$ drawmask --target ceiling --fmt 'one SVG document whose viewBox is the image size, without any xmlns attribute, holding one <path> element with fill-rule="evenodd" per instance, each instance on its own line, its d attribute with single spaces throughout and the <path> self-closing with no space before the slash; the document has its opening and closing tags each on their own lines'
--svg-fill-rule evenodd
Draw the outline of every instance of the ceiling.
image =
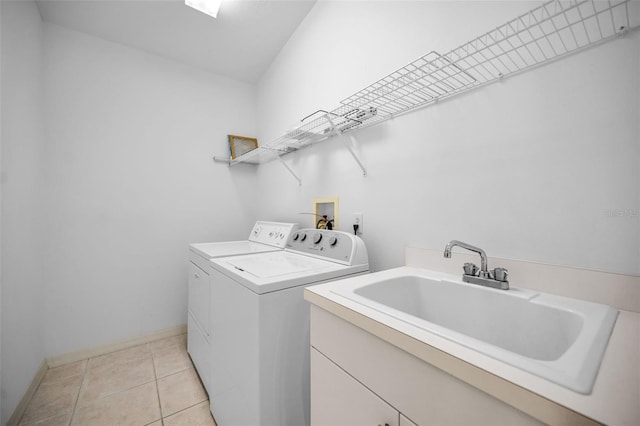
<svg viewBox="0 0 640 426">
<path fill-rule="evenodd" d="M 43 21 L 56 24 L 187 64 L 203 68 L 214 73 L 254 84 L 263 74 L 313 6 L 316 0 L 224 0 L 216 20 L 189 7 L 179 0 L 38 0 L 37 4 Z"/>
</svg>

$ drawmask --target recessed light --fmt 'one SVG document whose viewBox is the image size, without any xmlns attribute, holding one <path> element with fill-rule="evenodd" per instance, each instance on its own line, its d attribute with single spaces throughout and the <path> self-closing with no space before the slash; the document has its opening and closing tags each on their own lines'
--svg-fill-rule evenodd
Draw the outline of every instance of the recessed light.
<svg viewBox="0 0 640 426">
<path fill-rule="evenodd" d="M 222 0 L 185 0 L 185 4 L 201 12 L 216 18 L 222 2 Z"/>
</svg>

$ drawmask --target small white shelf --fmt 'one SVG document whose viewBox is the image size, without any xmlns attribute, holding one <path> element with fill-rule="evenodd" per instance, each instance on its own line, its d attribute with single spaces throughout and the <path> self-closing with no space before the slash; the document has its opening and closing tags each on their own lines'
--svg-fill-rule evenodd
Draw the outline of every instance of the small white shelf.
<svg viewBox="0 0 640 426">
<path fill-rule="evenodd" d="M 257 164 L 272 161 L 278 157 L 296 151 L 314 143 L 322 141 L 334 136 L 340 135 L 353 128 L 361 127 L 369 119 L 375 116 L 375 109 L 370 113 L 356 108 L 341 107 L 331 112 L 320 110 L 302 120 L 302 124 L 286 131 L 282 136 L 243 155 L 232 160 L 227 157 L 216 157 L 217 160 L 233 165 L 241 163 L 250 163 Z M 351 111 L 342 111 L 347 109 Z"/>
<path fill-rule="evenodd" d="M 630 22 L 629 8 L 639 6 L 630 0 L 552 0 L 444 54 L 433 51 L 397 70 L 340 102 L 340 106 L 330 111 L 319 111 L 304 119 L 300 125 L 287 131 L 280 137 L 234 160 L 215 157 L 216 161 L 227 162 L 230 166 L 241 163 L 259 164 L 275 160 L 284 155 L 321 141 L 379 123 L 390 118 L 436 103 L 440 100 L 508 77 L 594 46 L 638 28 L 638 22 Z M 346 146 L 366 175 L 366 170 L 345 138 Z"/>
<path fill-rule="evenodd" d="M 353 157 L 365 176 L 367 171 L 353 149 L 352 145 L 354 140 L 352 135 L 350 139 L 344 138 L 343 133 L 353 128 L 360 127 L 367 120 L 375 116 L 375 110 L 368 113 L 358 109 L 342 114 L 339 109 L 331 112 L 325 111 L 318 111 L 303 119 L 303 124 L 287 131 L 280 137 L 245 154 L 234 159 L 227 157 L 214 157 L 214 161 L 227 163 L 230 167 L 241 163 L 258 164 L 269 162 L 278 159 L 301 185 L 301 180 L 289 166 L 281 160 L 281 156 L 301 149 L 310 145 L 327 139 L 333 136 L 337 136 L 341 138 L 347 150 Z"/>
</svg>

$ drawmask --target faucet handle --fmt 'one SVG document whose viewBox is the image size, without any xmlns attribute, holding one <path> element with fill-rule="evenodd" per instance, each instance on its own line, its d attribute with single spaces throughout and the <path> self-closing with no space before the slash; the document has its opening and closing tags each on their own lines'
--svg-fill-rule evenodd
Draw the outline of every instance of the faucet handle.
<svg viewBox="0 0 640 426">
<path fill-rule="evenodd" d="M 475 264 L 467 262 L 463 265 L 464 274 L 467 275 L 475 276 L 478 270 L 478 268 Z"/>
<path fill-rule="evenodd" d="M 503 282 L 507 282 L 508 280 L 508 270 L 504 268 L 498 267 L 492 270 L 493 276 L 495 280 Z"/>
</svg>

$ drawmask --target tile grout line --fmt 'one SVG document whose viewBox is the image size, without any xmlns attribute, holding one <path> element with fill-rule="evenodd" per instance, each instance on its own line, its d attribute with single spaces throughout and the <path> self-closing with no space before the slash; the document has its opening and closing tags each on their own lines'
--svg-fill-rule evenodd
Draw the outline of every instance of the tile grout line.
<svg viewBox="0 0 640 426">
<path fill-rule="evenodd" d="M 205 402 L 208 402 L 208 397 L 207 399 L 200 401 L 190 406 L 184 408 L 180 410 L 170 414 L 171 415 L 166 416 L 167 418 L 171 417 L 188 410 L 193 408 Z"/>
<path fill-rule="evenodd" d="M 148 352 L 151 357 L 152 364 L 154 371 L 154 379 L 133 386 L 125 389 L 121 389 L 114 392 L 103 395 L 98 397 L 93 400 L 97 401 L 104 398 L 108 398 L 123 392 L 140 387 L 144 386 L 151 383 L 155 383 L 157 388 L 157 384 L 155 372 L 155 366 L 153 360 L 153 356 L 150 349 L 149 343 L 145 343 L 145 344 L 137 346 L 142 346 L 146 345 Z M 73 418 L 75 417 L 79 402 L 79 397 L 83 389 L 87 386 L 88 374 L 88 370 L 89 364 L 92 359 L 100 358 L 104 356 L 111 355 L 109 354 L 103 354 L 94 357 L 88 358 L 83 374 L 83 378 L 73 410 L 72 417 L 68 426 L 70 426 L 73 422 Z M 120 350 L 112 352 L 113 353 L 121 352 Z M 127 348 L 126 350 L 131 348 Z"/>
<path fill-rule="evenodd" d="M 187 356 L 189 357 L 189 366 L 185 368 L 180 370 L 174 371 L 160 378 L 157 377 L 157 373 L 155 369 L 155 360 L 154 363 L 154 373 L 156 373 L 156 382 L 172 376 L 183 373 L 188 370 L 193 369 L 196 373 L 197 378 L 200 385 L 204 389 L 201 378 L 200 378 L 190 357 L 187 352 Z M 197 406 L 205 402 L 209 402 L 209 397 L 205 390 L 206 397 L 201 401 L 195 403 L 191 405 L 169 414 L 165 417 L 161 411 L 162 421 L 162 425 L 164 425 L 164 420 L 167 418 L 172 417 L 180 413 L 184 412 Z M 159 391 L 159 387 L 157 387 L 158 391 L 158 398 L 160 402 Z M 151 351 L 152 355 L 153 357 L 153 351 Z M 186 352 L 186 346 L 184 349 Z"/>
<path fill-rule="evenodd" d="M 206 398 L 201 401 L 197 402 L 192 405 L 170 414 L 166 416 L 167 418 L 190 409 L 204 402 L 209 402 L 209 394 L 205 391 Z M 205 389 L 200 376 L 197 373 L 197 371 L 190 358 L 191 367 L 175 372 L 163 377 L 163 378 L 178 374 L 188 370 L 193 369 L 196 373 L 199 382 L 203 389 Z M 212 419 L 214 414 L 210 413 L 212 417 Z M 218 425 L 216 424 L 214 418 L 214 424 Z"/>
<path fill-rule="evenodd" d="M 79 397 L 82 389 L 85 383 L 86 377 L 87 372 L 90 358 L 88 358 L 87 357 L 85 366 L 83 370 L 82 376 L 82 380 L 78 390 L 74 404 L 71 412 L 71 416 L 69 420 L 69 426 L 73 423 L 73 419 L 75 415 L 76 409 L 79 401 Z"/>
<path fill-rule="evenodd" d="M 147 343 L 149 351 L 151 355 L 153 367 L 155 382 L 156 392 L 158 400 L 158 409 L 159 407 L 161 425 L 164 426 L 164 419 L 163 415 L 161 402 L 160 397 L 158 383 L 158 378 L 154 353 L 151 347 L 151 342 Z"/>
</svg>

